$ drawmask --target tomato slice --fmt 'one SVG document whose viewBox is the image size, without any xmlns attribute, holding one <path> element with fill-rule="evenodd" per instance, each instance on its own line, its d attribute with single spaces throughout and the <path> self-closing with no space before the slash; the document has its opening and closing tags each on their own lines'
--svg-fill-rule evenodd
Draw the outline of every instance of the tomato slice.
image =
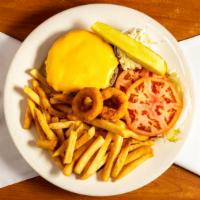
<svg viewBox="0 0 200 200">
<path fill-rule="evenodd" d="M 136 81 L 141 78 L 145 77 L 149 77 L 156 76 L 153 73 L 143 68 L 139 69 L 131 70 L 124 71 L 120 74 L 116 82 L 116 83 L 115 87 L 123 91 L 124 92 L 126 92 L 129 87 Z"/>
<path fill-rule="evenodd" d="M 161 135 L 167 132 L 176 122 L 179 116 L 182 109 L 182 100 L 177 91 L 173 83 L 167 80 L 156 77 L 149 77 L 147 78 L 142 78 L 138 80 L 128 88 L 127 93 L 129 103 L 128 104 L 128 113 L 126 116 L 126 121 L 129 128 L 135 132 L 141 134 L 150 136 L 154 136 Z"/>
</svg>

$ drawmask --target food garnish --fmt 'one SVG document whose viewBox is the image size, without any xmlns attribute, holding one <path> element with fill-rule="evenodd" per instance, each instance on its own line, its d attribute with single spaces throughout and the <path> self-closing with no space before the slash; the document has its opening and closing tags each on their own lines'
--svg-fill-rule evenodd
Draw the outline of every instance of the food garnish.
<svg viewBox="0 0 200 200">
<path fill-rule="evenodd" d="M 150 136 L 161 135 L 165 133 L 170 129 L 171 129 L 177 120 L 182 109 L 182 102 L 178 93 L 173 84 L 169 81 L 163 79 L 151 77 L 149 78 L 142 78 L 137 81 L 128 88 L 127 93 L 129 103 L 128 108 L 128 115 L 126 116 L 126 120 L 128 127 L 132 130 L 137 133 L 146 135 Z"/>
<path fill-rule="evenodd" d="M 141 69 L 142 67 L 141 65 L 136 62 L 135 62 L 131 59 L 130 59 L 126 53 L 120 49 L 116 47 L 115 49 L 117 57 L 119 58 L 119 62 L 123 70 L 130 70 Z M 132 28 L 132 29 L 125 32 L 124 33 L 128 35 L 130 37 L 141 43 L 150 48 L 153 43 L 153 42 L 150 38 L 148 34 L 142 29 L 138 28 Z"/>
<path fill-rule="evenodd" d="M 167 65 L 164 59 L 159 55 L 153 51 L 149 48 L 145 46 L 141 43 L 130 37 L 126 34 L 119 31 L 119 30 L 115 29 L 108 25 L 100 22 L 96 22 L 96 23 L 92 25 L 92 30 L 96 33 L 102 37 L 107 41 L 125 52 L 132 59 L 136 62 L 140 64 L 145 68 L 157 74 L 162 75 L 162 76 L 166 74 L 167 70 Z"/>
<path fill-rule="evenodd" d="M 166 139 L 171 142 L 177 142 L 179 140 L 178 136 L 179 136 L 181 132 L 180 129 L 175 129 L 170 131 L 169 131 L 166 136 Z"/>
</svg>

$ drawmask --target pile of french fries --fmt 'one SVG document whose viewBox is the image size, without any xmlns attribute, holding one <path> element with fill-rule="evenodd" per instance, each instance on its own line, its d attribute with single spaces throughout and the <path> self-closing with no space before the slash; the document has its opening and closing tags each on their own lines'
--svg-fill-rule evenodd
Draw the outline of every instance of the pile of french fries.
<svg viewBox="0 0 200 200">
<path fill-rule="evenodd" d="M 31 69 L 30 74 L 33 78 L 31 81 L 31 86 L 24 86 L 24 92 L 27 96 L 27 104 L 23 124 L 24 129 L 29 129 L 34 124 L 37 134 L 36 146 L 47 150 L 57 166 L 63 171 L 64 175 L 68 176 L 74 173 L 81 179 L 86 179 L 98 172 L 98 180 L 107 181 L 111 178 L 113 180 L 117 180 L 125 176 L 142 163 L 149 158 L 153 156 L 152 146 L 154 141 L 145 136 L 138 135 L 127 129 L 123 121 L 119 121 L 115 123 L 100 119 L 84 122 L 77 119 L 73 114 L 70 105 L 70 100 L 65 94 L 56 92 L 50 87 L 48 85 L 44 76 L 36 69 Z"/>
</svg>

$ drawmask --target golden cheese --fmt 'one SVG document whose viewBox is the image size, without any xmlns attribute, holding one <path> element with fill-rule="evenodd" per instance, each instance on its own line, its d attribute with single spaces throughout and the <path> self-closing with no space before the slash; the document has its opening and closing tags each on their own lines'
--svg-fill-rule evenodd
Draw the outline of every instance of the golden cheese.
<svg viewBox="0 0 200 200">
<path fill-rule="evenodd" d="M 118 61 L 115 55 L 111 46 L 105 42 L 98 36 L 88 31 L 82 30 L 75 30 L 77 31 L 72 31 L 61 37 L 55 42 L 49 51 L 48 56 L 46 60 L 46 66 L 47 80 L 48 84 L 52 86 L 55 90 L 60 91 L 71 91 L 85 87 L 90 87 L 103 88 L 108 87 L 113 74 L 115 69 L 118 64 Z"/>
</svg>

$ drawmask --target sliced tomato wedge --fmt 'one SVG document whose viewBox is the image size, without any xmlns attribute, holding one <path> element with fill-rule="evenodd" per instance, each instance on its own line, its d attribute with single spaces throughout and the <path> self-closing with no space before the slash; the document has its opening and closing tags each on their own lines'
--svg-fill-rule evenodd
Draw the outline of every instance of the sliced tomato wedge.
<svg viewBox="0 0 200 200">
<path fill-rule="evenodd" d="M 129 87 L 136 81 L 141 78 L 145 77 L 149 77 L 156 76 L 156 75 L 149 71 L 143 68 L 140 68 L 142 69 L 130 70 L 124 71 L 121 73 L 117 79 L 115 86 L 117 88 L 123 91 L 124 92 L 126 92 Z"/>
<path fill-rule="evenodd" d="M 138 80 L 133 84 L 129 87 L 126 93 L 128 97 L 128 113 L 126 116 L 126 121 L 129 128 L 135 132 L 141 134 L 151 136 L 156 136 L 161 135 L 165 133 L 170 129 L 171 129 L 176 122 L 179 116 L 182 109 L 182 100 L 177 91 L 173 83 L 165 79 L 154 77 L 149 77 L 147 78 L 142 78 Z"/>
</svg>

